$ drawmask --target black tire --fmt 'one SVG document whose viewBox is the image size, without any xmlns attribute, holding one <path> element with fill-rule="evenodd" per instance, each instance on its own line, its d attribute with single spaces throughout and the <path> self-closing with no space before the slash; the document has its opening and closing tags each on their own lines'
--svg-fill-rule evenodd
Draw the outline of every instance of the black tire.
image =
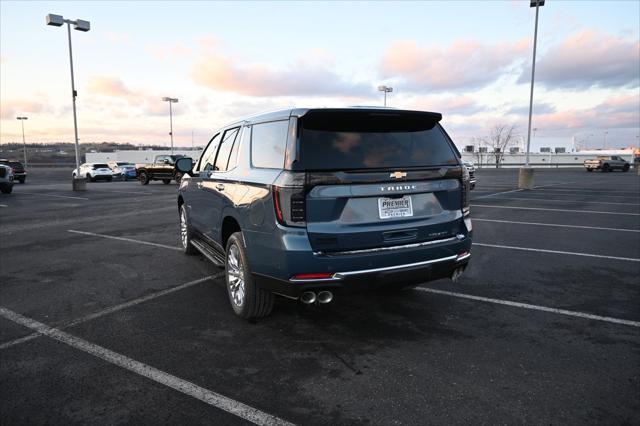
<svg viewBox="0 0 640 426">
<path fill-rule="evenodd" d="M 591 172 L 594 170 L 591 168 L 587 168 L 587 170 L 586 168 L 587 172 Z"/>
<path fill-rule="evenodd" d="M 604 164 L 602 167 L 601 171 L 604 172 L 610 172 L 611 170 L 609 164 Z"/>
<path fill-rule="evenodd" d="M 185 206 L 182 204 L 179 210 L 181 241 L 183 252 L 188 255 L 195 255 L 198 251 L 191 243 L 193 233 Z M 183 232 L 183 225 L 184 227 L 184 235 Z"/>
<path fill-rule="evenodd" d="M 112 179 L 114 178 L 111 177 L 107 179 L 108 182 L 112 182 Z"/>
<path fill-rule="evenodd" d="M 93 179 L 89 173 L 87 173 L 86 178 L 89 182 L 93 182 Z"/>
<path fill-rule="evenodd" d="M 14 185 L 9 185 L 7 186 L 3 186 L 0 188 L 0 192 L 4 194 L 9 194 L 12 192 L 13 186 Z"/>
<path fill-rule="evenodd" d="M 26 179 L 25 178 L 21 178 L 20 180 L 19 178 L 19 183 L 22 184 L 24 184 Z"/>
<path fill-rule="evenodd" d="M 169 179 L 164 179 L 162 180 L 163 184 L 167 185 L 170 184 L 171 180 Z"/>
<path fill-rule="evenodd" d="M 623 167 L 622 171 L 624 172 L 628 172 L 630 168 L 630 165 L 629 164 L 625 164 Z"/>
<path fill-rule="evenodd" d="M 183 174 L 180 172 L 176 172 L 174 176 L 174 179 L 178 185 L 182 182 L 181 181 Z"/>
<path fill-rule="evenodd" d="M 272 312 L 274 304 L 274 296 L 271 292 L 259 287 L 255 281 L 249 267 L 244 246 L 244 239 L 241 232 L 237 232 L 231 235 L 226 245 L 225 271 L 227 292 L 231 306 L 235 314 L 244 319 L 250 319 L 268 316 Z M 232 287 L 230 275 L 230 269 L 234 269 L 232 265 L 233 259 L 240 260 L 239 269 L 235 268 L 238 274 L 237 277 L 242 278 L 242 291 L 243 295 L 240 301 L 234 297 L 234 291 Z"/>
<path fill-rule="evenodd" d="M 142 185 L 148 185 L 150 180 L 148 175 L 145 171 L 141 171 L 138 176 L 139 180 Z"/>
</svg>

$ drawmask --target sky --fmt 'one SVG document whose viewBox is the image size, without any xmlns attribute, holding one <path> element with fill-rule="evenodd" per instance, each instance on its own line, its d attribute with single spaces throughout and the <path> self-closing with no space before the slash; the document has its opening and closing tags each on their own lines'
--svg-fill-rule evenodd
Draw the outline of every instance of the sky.
<svg viewBox="0 0 640 426">
<path fill-rule="evenodd" d="M 180 99 L 173 107 L 174 144 L 181 146 L 204 145 L 219 127 L 242 116 L 286 107 L 382 105 L 383 96 L 376 88 L 383 83 L 395 89 L 388 96 L 388 106 L 442 112 L 442 123 L 459 147 L 487 134 L 495 124 L 514 124 L 521 139 L 526 138 L 535 14 L 528 1 L 317 2 L 187 2 L 155 1 L 133 2 L 38 2 L 1 0 L 0 5 L 0 144 L 21 141 L 22 134 L 17 115 L 26 115 L 25 131 L 28 142 L 73 142 L 70 76 L 66 27 L 45 26 L 45 14 L 52 13 L 92 22 L 90 32 L 72 31 L 79 134 L 81 142 L 169 143 L 168 104 L 160 99 L 166 95 Z M 578 146 L 594 148 L 638 146 L 640 130 L 640 2 L 548 0 L 540 9 L 533 114 L 534 142 L 542 145 L 575 140 Z"/>
</svg>

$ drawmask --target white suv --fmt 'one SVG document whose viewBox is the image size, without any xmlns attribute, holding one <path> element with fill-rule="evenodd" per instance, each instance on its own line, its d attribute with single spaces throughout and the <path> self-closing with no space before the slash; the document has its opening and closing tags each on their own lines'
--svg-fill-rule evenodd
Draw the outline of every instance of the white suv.
<svg viewBox="0 0 640 426">
<path fill-rule="evenodd" d="M 90 181 L 103 180 L 112 181 L 113 177 L 113 172 L 106 163 L 85 163 L 80 166 L 79 171 L 75 168 L 72 173 L 73 178 L 80 177 L 86 177 Z"/>
</svg>

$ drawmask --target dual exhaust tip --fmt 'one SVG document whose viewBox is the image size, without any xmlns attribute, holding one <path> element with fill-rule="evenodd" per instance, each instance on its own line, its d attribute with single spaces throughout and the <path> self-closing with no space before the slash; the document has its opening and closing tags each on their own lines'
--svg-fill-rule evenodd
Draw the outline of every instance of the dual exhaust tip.
<svg viewBox="0 0 640 426">
<path fill-rule="evenodd" d="M 311 291 L 307 291 L 301 294 L 300 299 L 302 303 L 307 304 L 312 304 L 316 302 L 321 304 L 325 304 L 330 303 L 333 299 L 333 293 L 330 291 L 321 291 L 316 294 L 315 292 Z"/>
</svg>

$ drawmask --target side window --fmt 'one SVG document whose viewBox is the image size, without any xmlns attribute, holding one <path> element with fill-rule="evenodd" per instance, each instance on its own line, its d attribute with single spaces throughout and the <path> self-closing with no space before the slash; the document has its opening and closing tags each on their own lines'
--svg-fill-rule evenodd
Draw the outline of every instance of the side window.
<svg viewBox="0 0 640 426">
<path fill-rule="evenodd" d="M 289 120 L 287 120 L 253 125 L 251 140 L 251 154 L 252 164 L 254 167 L 279 169 L 283 167 L 287 140 Z"/>
<path fill-rule="evenodd" d="M 220 139 L 220 132 L 211 139 L 205 150 L 202 155 L 198 166 L 197 171 L 208 171 L 213 170 L 213 165 L 215 158 Z"/>
<path fill-rule="evenodd" d="M 155 163 L 163 163 L 164 161 L 167 157 L 165 156 L 157 156 L 156 159 Z"/>
<path fill-rule="evenodd" d="M 217 171 L 226 171 L 229 159 L 229 156 L 233 146 L 236 138 L 239 131 L 239 127 L 237 128 L 229 129 L 224 133 L 216 159 L 214 170 Z"/>
<path fill-rule="evenodd" d="M 238 162 L 238 153 L 240 145 L 248 146 L 250 139 L 251 131 L 251 127 L 244 127 L 243 132 L 241 138 L 237 138 L 237 139 L 232 148 L 228 163 L 227 170 L 232 170 L 237 166 Z"/>
</svg>

